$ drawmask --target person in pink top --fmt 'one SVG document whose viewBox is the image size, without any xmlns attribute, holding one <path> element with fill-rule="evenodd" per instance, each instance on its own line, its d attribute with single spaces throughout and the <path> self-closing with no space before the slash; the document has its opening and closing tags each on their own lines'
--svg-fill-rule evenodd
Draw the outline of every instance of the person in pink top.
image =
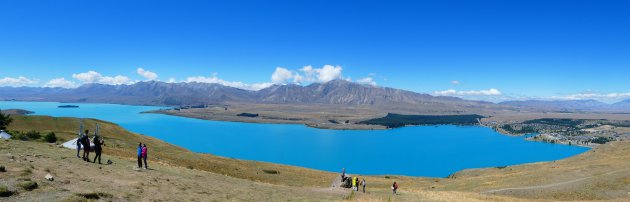
<svg viewBox="0 0 630 202">
<path fill-rule="evenodd" d="M 141 151 L 141 155 L 143 159 L 144 163 L 144 167 L 145 165 L 144 169 L 148 169 L 147 162 L 147 148 L 146 144 L 143 144 L 142 150 Z"/>
</svg>

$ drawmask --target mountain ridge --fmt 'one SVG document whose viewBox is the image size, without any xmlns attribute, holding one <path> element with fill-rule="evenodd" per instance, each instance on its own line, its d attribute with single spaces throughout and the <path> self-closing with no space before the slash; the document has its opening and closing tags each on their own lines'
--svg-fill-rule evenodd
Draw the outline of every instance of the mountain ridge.
<svg viewBox="0 0 630 202">
<path fill-rule="evenodd" d="M 276 84 L 257 91 L 246 90 L 214 83 L 185 82 L 179 83 L 170 83 L 158 81 L 144 81 L 126 85 L 111 85 L 92 83 L 83 85 L 73 89 L 41 87 L 0 87 L 0 99 L 4 100 L 102 103 L 165 106 L 200 105 L 213 104 L 242 103 L 265 104 L 307 104 L 355 106 L 362 105 L 401 110 L 422 108 L 427 109 L 435 108 L 454 113 L 461 113 L 473 109 L 514 110 L 557 111 L 630 111 L 630 99 L 612 104 L 608 104 L 593 100 L 556 100 L 550 101 L 540 100 L 506 101 L 498 103 L 470 100 L 447 96 L 438 96 L 399 89 L 357 83 L 338 79 L 323 83 L 313 83 L 305 86 L 294 84 Z M 441 111 L 435 110 L 436 114 Z"/>
</svg>

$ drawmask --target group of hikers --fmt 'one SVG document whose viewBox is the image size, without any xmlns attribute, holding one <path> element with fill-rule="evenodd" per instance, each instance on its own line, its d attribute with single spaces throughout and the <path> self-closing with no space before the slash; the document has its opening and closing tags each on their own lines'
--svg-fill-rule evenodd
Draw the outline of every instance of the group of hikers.
<svg viewBox="0 0 630 202">
<path fill-rule="evenodd" d="M 89 135 L 89 130 L 85 130 L 84 133 L 79 134 L 79 137 L 76 142 L 77 150 L 77 158 L 81 158 L 84 160 L 90 162 L 96 163 L 97 158 L 98 159 L 98 163 L 101 164 L 101 160 L 102 146 L 105 145 L 104 142 L 103 138 L 101 138 L 96 132 L 94 135 L 92 139 L 93 140 L 90 140 Z M 90 161 L 90 157 L 89 156 L 91 151 L 94 151 L 95 155 L 94 160 Z M 80 156 L 80 152 L 83 147 L 83 153 L 82 157 Z M 93 142 L 94 146 L 93 149 L 90 142 Z"/>
<path fill-rule="evenodd" d="M 102 146 L 105 146 L 104 140 L 98 133 L 98 123 L 97 126 L 96 131 L 90 140 L 89 134 L 89 130 L 85 130 L 81 132 L 83 125 L 81 122 L 81 126 L 79 130 L 79 136 L 76 142 L 77 154 L 77 158 L 81 158 L 85 161 L 95 163 L 98 158 L 98 164 L 101 164 L 101 160 Z M 139 143 L 137 148 L 138 168 L 143 168 L 143 161 L 144 163 L 144 169 L 148 169 L 147 158 L 147 148 L 146 144 Z M 91 161 L 89 154 L 94 151 L 95 155 L 94 159 Z M 83 150 L 83 154 L 84 155 L 80 156 L 80 151 Z M 91 143 L 95 144 L 92 148 Z M 108 164 L 112 163 L 108 160 Z"/>
<path fill-rule="evenodd" d="M 366 191 L 366 182 L 365 178 L 362 178 L 359 182 L 359 178 L 357 177 L 351 177 L 352 189 L 354 191 L 359 191 L 359 186 L 362 186 L 362 192 L 365 193 Z M 341 177 L 341 181 L 342 183 L 346 181 L 348 178 L 348 176 L 346 176 L 346 171 L 344 167 L 342 170 Z M 397 194 L 398 184 L 395 180 L 391 188 L 394 195 L 396 195 Z"/>
</svg>

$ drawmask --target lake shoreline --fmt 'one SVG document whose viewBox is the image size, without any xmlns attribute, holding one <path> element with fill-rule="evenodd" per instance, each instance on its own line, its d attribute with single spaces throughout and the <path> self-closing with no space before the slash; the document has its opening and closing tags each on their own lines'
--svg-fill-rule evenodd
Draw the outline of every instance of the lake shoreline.
<svg viewBox="0 0 630 202">
<path fill-rule="evenodd" d="M 390 128 L 380 125 L 354 124 L 317 124 L 305 122 L 286 121 L 270 119 L 254 119 L 250 117 L 242 117 L 234 116 L 230 117 L 222 116 L 198 116 L 194 114 L 187 115 L 185 114 L 170 112 L 166 110 L 154 110 L 150 111 L 140 112 L 145 113 L 159 114 L 180 117 L 191 118 L 210 121 L 221 121 L 243 123 L 273 124 L 290 124 L 303 125 L 311 128 L 327 130 L 389 130 L 406 127 L 415 126 L 437 126 L 444 125 L 467 126 L 477 126 L 489 128 L 502 135 L 516 137 L 522 137 L 528 135 L 527 133 L 519 134 L 513 134 L 503 130 L 498 130 L 495 128 L 483 124 L 469 125 L 447 124 L 433 124 L 411 125 L 405 125 L 400 127 Z M 562 142 L 550 143 L 548 144 L 558 144 L 583 147 L 591 149 L 595 148 L 600 145 L 584 145 L 572 144 L 560 141 Z M 530 138 L 522 138 L 525 140 L 535 142 L 543 142 Z"/>
</svg>

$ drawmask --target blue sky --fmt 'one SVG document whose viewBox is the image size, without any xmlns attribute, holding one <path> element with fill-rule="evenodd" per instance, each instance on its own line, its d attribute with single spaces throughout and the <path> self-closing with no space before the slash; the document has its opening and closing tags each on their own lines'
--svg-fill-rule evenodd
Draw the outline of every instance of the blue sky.
<svg viewBox="0 0 630 202">
<path fill-rule="evenodd" d="M 454 1 L 442 0 L 420 1 L 213 1 L 54 1 L 0 0 L 0 86 L 57 86 L 72 87 L 88 82 L 121 84 L 150 79 L 181 82 L 191 81 L 214 82 L 250 89 L 256 89 L 274 83 L 288 83 L 298 81 L 304 84 L 338 78 L 420 92 L 494 101 L 509 99 L 573 99 L 592 98 L 608 102 L 630 98 L 630 1 Z M 143 68 L 146 78 L 139 74 L 138 68 Z M 303 71 L 305 66 L 311 66 L 311 71 Z"/>
</svg>

